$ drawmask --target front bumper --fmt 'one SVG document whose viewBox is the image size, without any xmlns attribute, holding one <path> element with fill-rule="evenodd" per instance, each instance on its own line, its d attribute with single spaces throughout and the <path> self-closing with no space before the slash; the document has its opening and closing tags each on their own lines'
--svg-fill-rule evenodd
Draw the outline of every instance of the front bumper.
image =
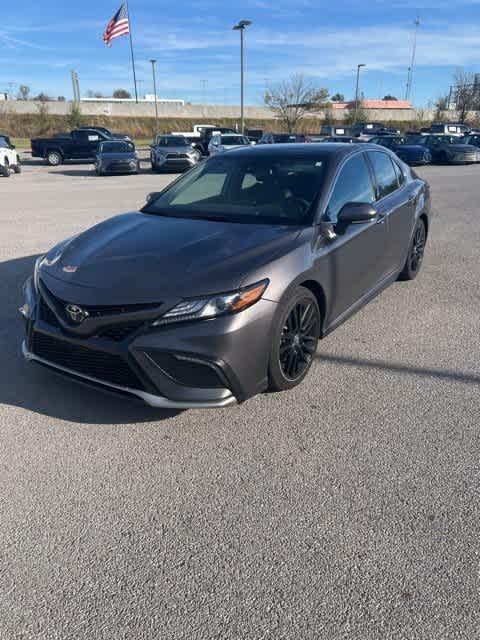
<svg viewBox="0 0 480 640">
<path fill-rule="evenodd" d="M 186 157 L 182 156 L 176 157 L 169 157 L 152 154 L 151 159 L 152 165 L 155 165 L 157 169 L 172 171 L 183 171 L 194 167 L 199 161 L 198 157 Z"/>
<path fill-rule="evenodd" d="M 139 163 L 132 161 L 112 161 L 111 163 L 103 162 L 100 167 L 102 172 L 108 174 L 122 174 L 137 173 L 139 170 Z"/>
<path fill-rule="evenodd" d="M 51 300 L 36 291 L 30 278 L 24 286 L 25 302 L 21 310 L 26 324 L 26 338 L 21 349 L 25 358 L 87 384 L 137 398 L 153 407 L 173 409 L 208 408 L 224 407 L 239 403 L 267 388 L 268 379 L 267 370 L 271 328 L 277 304 L 264 299 L 238 315 L 220 317 L 212 320 L 177 324 L 158 328 L 151 328 L 151 318 L 129 332 L 119 333 L 119 318 L 112 319 L 112 325 L 108 331 L 99 331 L 87 336 L 75 333 L 75 327 L 65 328 L 64 319 L 52 313 Z M 116 330 L 121 339 L 112 339 Z"/>
</svg>

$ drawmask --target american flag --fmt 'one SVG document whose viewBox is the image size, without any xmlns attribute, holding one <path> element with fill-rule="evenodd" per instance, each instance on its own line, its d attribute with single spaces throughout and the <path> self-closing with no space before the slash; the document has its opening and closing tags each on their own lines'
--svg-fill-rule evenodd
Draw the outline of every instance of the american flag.
<svg viewBox="0 0 480 640">
<path fill-rule="evenodd" d="M 125 1 L 123 2 L 120 8 L 109 22 L 106 27 L 103 37 L 104 42 L 107 46 L 111 46 L 112 40 L 118 37 L 129 34 L 129 20 Z"/>
</svg>

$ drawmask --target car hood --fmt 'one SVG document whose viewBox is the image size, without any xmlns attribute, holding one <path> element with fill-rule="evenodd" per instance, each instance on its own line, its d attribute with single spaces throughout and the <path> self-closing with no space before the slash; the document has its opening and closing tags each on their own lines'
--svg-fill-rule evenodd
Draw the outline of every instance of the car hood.
<svg viewBox="0 0 480 640">
<path fill-rule="evenodd" d="M 151 215 L 135 212 L 112 218 L 88 230 L 67 243 L 60 256 L 48 264 L 45 260 L 39 272 L 43 282 L 60 299 L 86 305 L 112 305 L 162 302 L 180 297 L 191 297 L 233 290 L 242 285 L 246 273 L 252 273 L 291 248 L 300 232 L 297 227 L 226 223 Z"/>
<path fill-rule="evenodd" d="M 102 159 L 106 159 L 110 160 L 114 159 L 123 160 L 133 160 L 137 158 L 137 152 L 117 152 L 115 153 L 98 153 L 98 157 Z"/>
</svg>

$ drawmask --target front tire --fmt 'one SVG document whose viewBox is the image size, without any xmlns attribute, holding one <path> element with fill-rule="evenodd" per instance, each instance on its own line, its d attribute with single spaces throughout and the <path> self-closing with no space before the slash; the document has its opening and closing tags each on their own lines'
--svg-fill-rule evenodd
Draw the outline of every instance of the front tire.
<svg viewBox="0 0 480 640">
<path fill-rule="evenodd" d="M 419 219 L 415 227 L 408 254 L 407 259 L 402 271 L 399 276 L 399 280 L 407 281 L 415 279 L 419 272 L 420 271 L 423 260 L 427 234 L 425 222 L 421 219 Z"/>
<path fill-rule="evenodd" d="M 17 164 L 13 166 L 13 170 L 15 174 L 20 174 L 22 169 L 20 163 L 17 163 Z"/>
<path fill-rule="evenodd" d="M 320 334 L 321 322 L 321 316 L 317 300 L 311 291 L 303 287 L 299 287 L 285 305 L 274 329 L 269 361 L 269 389 L 273 391 L 281 391 L 291 389 L 301 383 L 308 373 L 316 351 Z"/>
<path fill-rule="evenodd" d="M 63 159 L 61 153 L 58 151 L 49 151 L 46 156 L 46 161 L 49 166 L 58 166 L 62 164 Z"/>
<path fill-rule="evenodd" d="M 5 163 L 2 167 L 2 165 L 0 165 L 0 171 L 3 176 L 8 178 L 9 176 L 10 178 L 10 166 L 8 160 L 9 159 L 5 159 Z"/>
</svg>

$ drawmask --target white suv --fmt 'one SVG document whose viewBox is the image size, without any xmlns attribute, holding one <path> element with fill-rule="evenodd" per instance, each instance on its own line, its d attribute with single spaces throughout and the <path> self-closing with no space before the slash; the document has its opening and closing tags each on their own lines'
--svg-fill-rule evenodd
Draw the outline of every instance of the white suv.
<svg viewBox="0 0 480 640">
<path fill-rule="evenodd" d="M 0 134 L 0 174 L 8 178 L 12 169 L 16 173 L 20 173 L 21 169 L 20 158 L 15 149 L 14 145 L 10 142 L 10 137 Z"/>
<path fill-rule="evenodd" d="M 242 146 L 252 145 L 249 139 L 241 134 L 233 133 L 228 133 L 224 134 L 218 133 L 214 133 L 208 146 L 209 155 L 213 156 Z"/>
</svg>

